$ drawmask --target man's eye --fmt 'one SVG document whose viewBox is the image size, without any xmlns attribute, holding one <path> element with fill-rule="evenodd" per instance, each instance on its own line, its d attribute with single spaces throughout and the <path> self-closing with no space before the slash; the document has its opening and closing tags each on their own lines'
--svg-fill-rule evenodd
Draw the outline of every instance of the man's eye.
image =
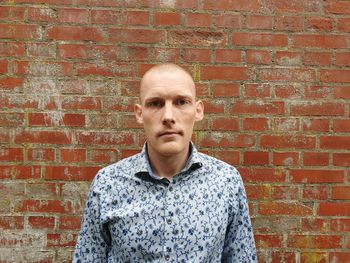
<svg viewBox="0 0 350 263">
<path fill-rule="evenodd" d="M 183 99 L 179 99 L 177 100 L 176 101 L 176 105 L 177 105 L 181 106 L 186 104 L 189 102 L 187 100 Z"/>
<path fill-rule="evenodd" d="M 159 101 L 150 101 L 152 102 L 148 102 L 147 105 L 150 107 L 161 107 L 161 102 Z"/>
</svg>

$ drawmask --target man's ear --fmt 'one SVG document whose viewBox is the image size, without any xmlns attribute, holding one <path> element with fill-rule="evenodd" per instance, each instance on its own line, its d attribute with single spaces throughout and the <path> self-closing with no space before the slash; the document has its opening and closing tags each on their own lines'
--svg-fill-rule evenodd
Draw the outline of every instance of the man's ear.
<svg viewBox="0 0 350 263">
<path fill-rule="evenodd" d="M 134 111 L 137 123 L 139 124 L 143 124 L 142 109 L 141 105 L 137 104 L 135 104 L 134 107 Z"/>
<path fill-rule="evenodd" d="M 199 101 L 196 101 L 196 110 L 195 121 L 201 121 L 203 119 L 204 115 L 204 105 L 202 101 L 201 100 L 197 100 Z"/>
</svg>

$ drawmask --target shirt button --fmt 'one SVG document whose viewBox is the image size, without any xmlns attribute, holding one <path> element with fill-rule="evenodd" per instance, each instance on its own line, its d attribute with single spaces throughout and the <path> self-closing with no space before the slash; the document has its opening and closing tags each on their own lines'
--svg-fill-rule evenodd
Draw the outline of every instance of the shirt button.
<svg viewBox="0 0 350 263">
<path fill-rule="evenodd" d="M 170 260 L 170 256 L 168 255 L 166 255 L 165 258 L 166 261 L 169 261 Z"/>
<path fill-rule="evenodd" d="M 171 186 L 169 186 L 168 190 L 171 191 L 173 191 L 173 187 Z"/>
<path fill-rule="evenodd" d="M 169 226 L 172 222 L 172 221 L 169 217 L 166 221 L 168 225 L 169 223 Z"/>
</svg>

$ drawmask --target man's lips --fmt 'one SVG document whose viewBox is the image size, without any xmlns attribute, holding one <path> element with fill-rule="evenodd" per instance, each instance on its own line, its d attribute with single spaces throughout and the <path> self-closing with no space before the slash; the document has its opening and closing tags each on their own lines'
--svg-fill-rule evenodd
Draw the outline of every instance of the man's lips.
<svg viewBox="0 0 350 263">
<path fill-rule="evenodd" d="M 169 131 L 165 131 L 158 133 L 158 137 L 170 135 L 180 135 L 184 134 L 180 131 L 175 131 L 171 130 Z"/>
</svg>

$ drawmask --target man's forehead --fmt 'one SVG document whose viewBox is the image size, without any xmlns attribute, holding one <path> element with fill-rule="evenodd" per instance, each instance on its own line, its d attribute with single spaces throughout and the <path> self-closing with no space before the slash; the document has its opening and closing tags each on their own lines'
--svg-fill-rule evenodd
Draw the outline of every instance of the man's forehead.
<svg viewBox="0 0 350 263">
<path fill-rule="evenodd" d="M 140 93 L 141 99 L 145 96 L 146 92 L 148 98 L 149 93 L 163 93 L 172 90 L 176 93 L 180 93 L 184 95 L 195 95 L 195 86 L 192 78 L 190 74 L 180 67 L 171 65 L 169 67 L 168 65 L 163 67 L 157 67 L 153 68 L 146 72 L 141 81 L 140 89 Z"/>
</svg>

